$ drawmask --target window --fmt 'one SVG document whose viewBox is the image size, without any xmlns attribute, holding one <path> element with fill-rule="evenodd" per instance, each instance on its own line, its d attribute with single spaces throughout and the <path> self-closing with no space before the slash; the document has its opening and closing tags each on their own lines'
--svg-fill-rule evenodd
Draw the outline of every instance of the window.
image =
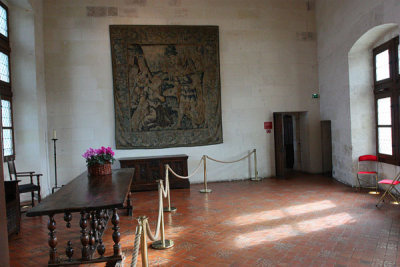
<svg viewBox="0 0 400 267">
<path fill-rule="evenodd" d="M 375 113 L 376 111 L 376 147 L 379 161 L 397 165 L 400 165 L 400 109 L 399 105 L 400 89 L 400 82 L 399 49 L 399 38 L 397 37 L 373 49 L 374 77 Z"/>
<path fill-rule="evenodd" d="M 1 123 L 2 144 L 3 146 L 2 151 L 5 162 L 15 157 L 14 140 L 14 134 L 12 110 L 12 96 L 11 83 L 10 60 L 10 53 L 8 17 L 8 10 L 6 6 L 0 1 L 0 89 Z"/>
</svg>

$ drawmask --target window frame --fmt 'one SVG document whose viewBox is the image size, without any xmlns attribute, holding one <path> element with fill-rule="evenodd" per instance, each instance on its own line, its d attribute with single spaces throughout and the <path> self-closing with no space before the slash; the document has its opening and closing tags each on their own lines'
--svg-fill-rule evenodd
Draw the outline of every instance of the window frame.
<svg viewBox="0 0 400 267">
<path fill-rule="evenodd" d="M 400 166 L 400 126 L 399 102 L 400 92 L 400 77 L 398 63 L 398 52 L 399 36 L 398 36 L 380 45 L 373 49 L 373 68 L 375 112 L 375 121 L 376 143 L 376 153 L 380 162 L 384 162 L 386 163 Z M 377 105 L 378 99 L 384 98 L 389 96 L 391 99 L 391 110 L 392 122 L 391 126 L 378 125 L 378 112 Z M 390 77 L 384 80 L 376 81 L 376 55 L 386 50 L 389 50 L 389 71 Z M 382 127 L 392 127 L 392 155 L 390 155 L 379 153 L 379 144 L 378 129 Z"/>
<path fill-rule="evenodd" d="M 9 19 L 9 11 L 7 6 L 0 0 L 0 6 L 6 10 L 7 18 L 7 36 L 0 34 L 0 51 L 8 56 L 9 79 L 8 83 L 0 80 L 0 100 L 6 100 L 10 101 L 11 111 L 11 127 L 4 127 L 1 121 L 1 137 L 3 141 L 3 128 L 10 129 L 12 130 L 12 141 L 13 151 L 12 155 L 4 156 L 4 149 L 2 146 L 2 153 L 4 162 L 15 159 L 15 137 L 14 133 L 15 131 L 14 127 L 13 112 L 13 104 L 12 97 L 13 99 L 12 86 L 11 59 L 11 49 L 9 39 L 10 34 Z M 2 118 L 1 110 L 0 108 L 0 115 Z"/>
</svg>

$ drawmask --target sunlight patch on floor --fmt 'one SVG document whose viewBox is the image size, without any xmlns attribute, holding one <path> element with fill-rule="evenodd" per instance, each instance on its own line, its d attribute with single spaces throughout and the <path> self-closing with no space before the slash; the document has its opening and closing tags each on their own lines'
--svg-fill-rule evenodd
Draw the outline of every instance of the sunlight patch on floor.
<svg viewBox="0 0 400 267">
<path fill-rule="evenodd" d="M 291 206 L 286 208 L 271 210 L 252 213 L 235 217 L 232 221 L 237 225 L 246 225 L 256 223 L 263 221 L 269 221 L 274 220 L 281 219 L 288 216 L 295 216 L 307 213 L 311 213 L 317 211 L 327 210 L 328 209 L 335 208 L 336 206 L 332 201 L 328 200 L 322 200 L 324 201 L 319 201 L 312 203 L 308 203 L 299 205 Z"/>
<path fill-rule="evenodd" d="M 343 212 L 338 214 L 330 215 L 314 219 L 307 220 L 299 222 L 295 222 L 291 224 L 284 224 L 270 229 L 260 230 L 238 235 L 235 239 L 235 244 L 238 248 L 242 248 L 259 245 L 266 242 L 270 242 L 292 237 L 306 234 L 314 232 L 328 229 L 342 225 L 352 223 L 356 221 L 352 216 L 347 213 Z M 269 226 L 265 226 L 266 228 Z"/>
</svg>

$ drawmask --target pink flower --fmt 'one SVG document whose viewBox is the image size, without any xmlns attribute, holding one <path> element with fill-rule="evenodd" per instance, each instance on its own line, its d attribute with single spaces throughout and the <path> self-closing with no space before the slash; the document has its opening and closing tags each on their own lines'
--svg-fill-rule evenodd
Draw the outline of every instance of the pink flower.
<svg viewBox="0 0 400 267">
<path fill-rule="evenodd" d="M 101 148 L 97 149 L 90 148 L 82 155 L 86 160 L 87 166 L 91 166 L 95 164 L 104 164 L 107 162 L 113 163 L 115 160 L 114 155 L 116 154 L 112 151 L 111 147 L 107 147 L 102 146 Z"/>
<path fill-rule="evenodd" d="M 111 154 L 113 156 L 116 154 L 112 151 L 111 147 L 107 147 L 106 149 L 106 153 L 109 154 Z"/>
<path fill-rule="evenodd" d="M 89 148 L 82 156 L 86 159 L 90 158 L 91 157 L 96 155 L 96 151 L 92 148 Z"/>
</svg>

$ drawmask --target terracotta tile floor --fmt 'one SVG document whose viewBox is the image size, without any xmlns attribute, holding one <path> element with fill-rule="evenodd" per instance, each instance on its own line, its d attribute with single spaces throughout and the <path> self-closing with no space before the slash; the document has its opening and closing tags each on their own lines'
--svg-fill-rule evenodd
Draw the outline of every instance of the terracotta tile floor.
<svg viewBox="0 0 400 267">
<path fill-rule="evenodd" d="M 172 204 L 178 208 L 177 212 L 165 213 L 167 238 L 172 239 L 176 245 L 171 249 L 160 251 L 149 249 L 150 266 L 350 266 L 400 266 L 399 240 L 400 226 L 400 207 L 385 203 L 379 210 L 375 207 L 377 196 L 356 192 L 351 188 L 323 176 L 298 174 L 288 179 L 266 179 L 260 182 L 247 181 L 215 183 L 210 184 L 213 194 L 199 194 L 200 185 L 192 185 L 190 190 L 172 190 Z M 28 218 L 24 216 L 22 220 L 22 232 L 11 239 L 10 244 L 12 266 L 45 266 L 48 259 L 46 217 Z M 141 192 L 134 194 L 134 217 L 141 215 L 149 215 L 151 225 L 154 230 L 157 213 L 157 192 Z M 76 226 L 67 232 L 61 216 L 56 217 L 58 232 L 58 252 L 64 256 L 67 239 L 72 239 L 76 257 L 80 254 L 78 230 L 78 215 L 71 222 Z M 121 227 L 123 251 L 127 257 L 124 262 L 125 267 L 130 265 L 135 229 L 137 223 L 136 219 L 121 215 Z M 111 254 L 111 228 L 106 231 L 106 254 Z"/>
</svg>

